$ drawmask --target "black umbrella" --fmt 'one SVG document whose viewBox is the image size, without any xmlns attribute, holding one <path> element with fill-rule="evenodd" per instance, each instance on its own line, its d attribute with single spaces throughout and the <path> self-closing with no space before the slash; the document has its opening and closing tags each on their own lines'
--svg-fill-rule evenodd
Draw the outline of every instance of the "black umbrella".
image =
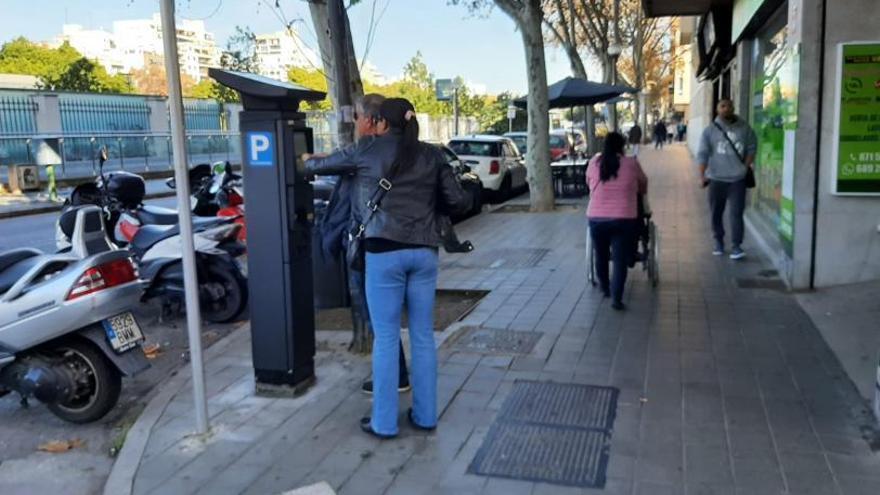
<svg viewBox="0 0 880 495">
<path fill-rule="evenodd" d="M 635 93 L 639 90 L 627 86 L 598 83 L 578 78 L 568 77 L 553 84 L 548 87 L 549 108 L 563 108 L 601 103 L 625 93 Z M 523 108 L 527 107 L 527 96 L 514 100 L 516 106 Z"/>
</svg>

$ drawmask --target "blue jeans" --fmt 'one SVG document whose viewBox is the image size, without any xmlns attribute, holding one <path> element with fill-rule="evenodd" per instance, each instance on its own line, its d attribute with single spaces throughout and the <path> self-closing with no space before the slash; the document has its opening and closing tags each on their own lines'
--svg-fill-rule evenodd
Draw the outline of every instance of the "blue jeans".
<svg viewBox="0 0 880 495">
<path fill-rule="evenodd" d="M 607 219 L 605 220 L 590 220 L 589 224 L 595 252 L 596 273 L 601 289 L 605 292 L 610 294 L 614 302 L 622 302 L 628 267 L 633 260 L 636 248 L 638 220 L 628 219 Z M 613 261 L 613 271 L 609 281 L 609 261 Z"/>
<path fill-rule="evenodd" d="M 373 400 L 371 424 L 374 431 L 385 436 L 398 433 L 398 354 L 402 307 L 405 301 L 408 309 L 411 356 L 410 374 L 413 391 L 413 420 L 419 425 L 432 428 L 437 422 L 437 361 L 433 330 L 433 314 L 438 267 L 438 253 L 433 248 L 416 248 L 379 253 L 366 252 L 366 287 L 368 306 L 374 332 L 372 361 L 373 373 Z"/>
</svg>

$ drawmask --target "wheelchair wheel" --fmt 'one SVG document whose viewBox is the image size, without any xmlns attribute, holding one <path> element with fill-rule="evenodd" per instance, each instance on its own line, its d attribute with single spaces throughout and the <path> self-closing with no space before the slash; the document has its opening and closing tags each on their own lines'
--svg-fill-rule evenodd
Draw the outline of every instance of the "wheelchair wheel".
<svg viewBox="0 0 880 495">
<path fill-rule="evenodd" d="M 645 261 L 649 279 L 653 288 L 658 285 L 660 278 L 659 270 L 660 242 L 658 230 L 656 225 L 652 220 L 649 224 L 649 237 L 648 248 L 646 251 L 646 259 Z"/>
<path fill-rule="evenodd" d="M 587 269 L 588 281 L 594 287 L 597 285 L 595 268 L 595 259 L 593 245 L 589 227 L 587 227 L 585 239 L 585 265 Z"/>
</svg>

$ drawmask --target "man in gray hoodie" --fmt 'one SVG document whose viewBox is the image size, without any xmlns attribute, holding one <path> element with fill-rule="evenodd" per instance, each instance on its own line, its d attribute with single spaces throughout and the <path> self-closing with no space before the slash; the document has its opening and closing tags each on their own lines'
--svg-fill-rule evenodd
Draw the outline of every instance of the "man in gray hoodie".
<svg viewBox="0 0 880 495">
<path fill-rule="evenodd" d="M 744 228 L 743 218 L 746 194 L 746 176 L 748 169 L 752 167 L 757 149 L 757 137 L 746 121 L 734 114 L 734 106 L 732 100 L 724 99 L 717 104 L 717 116 L 713 124 L 704 129 L 701 138 L 697 158 L 700 170 L 700 180 L 702 187 L 708 187 L 708 195 L 711 212 L 711 220 L 715 244 L 712 254 L 719 256 L 724 255 L 724 234 L 723 216 L 727 204 L 730 203 L 730 223 L 732 247 L 730 258 L 736 260 L 746 257 L 742 247 Z"/>
</svg>

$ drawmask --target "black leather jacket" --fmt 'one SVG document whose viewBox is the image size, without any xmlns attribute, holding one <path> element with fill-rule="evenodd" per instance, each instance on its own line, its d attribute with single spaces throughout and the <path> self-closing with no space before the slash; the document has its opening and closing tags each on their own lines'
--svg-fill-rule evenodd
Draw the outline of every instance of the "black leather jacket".
<svg viewBox="0 0 880 495">
<path fill-rule="evenodd" d="M 442 152 L 432 145 L 421 143 L 418 157 L 414 164 L 403 164 L 392 182 L 393 186 L 383 199 L 380 206 L 366 227 L 366 238 L 381 238 L 407 244 L 435 246 L 442 244 L 436 219 L 437 214 L 465 213 L 470 207 L 470 200 L 455 178 Z M 355 191 L 353 191 L 353 216 L 360 222 L 367 218 L 366 201 L 372 197 L 380 179 L 386 177 L 396 155 L 400 135 L 392 132 L 381 136 L 361 138 L 355 146 L 344 149 L 325 157 L 315 157 L 305 161 L 306 173 L 318 175 L 355 175 Z"/>
</svg>

